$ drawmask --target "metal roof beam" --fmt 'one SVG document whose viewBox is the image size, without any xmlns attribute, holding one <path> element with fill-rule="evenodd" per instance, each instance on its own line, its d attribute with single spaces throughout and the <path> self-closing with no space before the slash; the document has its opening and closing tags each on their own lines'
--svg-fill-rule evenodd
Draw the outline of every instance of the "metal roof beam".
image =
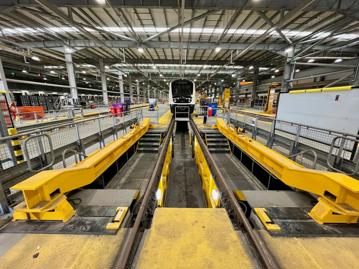
<svg viewBox="0 0 359 269">
<path fill-rule="evenodd" d="M 182 23 L 184 24 L 179 23 L 171 27 L 170 27 L 164 31 L 161 32 L 153 35 L 143 40 L 143 43 L 145 43 L 164 34 L 168 33 L 180 27 L 182 27 L 191 23 L 199 20 L 215 12 L 217 10 L 210 10 L 202 14 L 192 18 L 184 22 Z"/>
<path fill-rule="evenodd" d="M 244 43 L 225 43 L 217 44 L 213 42 L 189 42 L 187 49 L 214 49 L 219 45 L 222 49 L 233 50 L 243 50 L 247 48 L 251 44 L 250 50 L 252 50 L 281 51 L 285 50 L 288 46 L 286 43 L 257 43 L 252 46 L 252 42 Z M 66 43 L 69 46 L 79 48 L 87 48 L 102 47 L 104 42 L 106 45 L 106 47 L 113 48 L 137 48 L 138 44 L 136 42 L 117 40 L 105 40 L 98 42 L 95 40 L 85 40 L 77 39 L 75 40 L 67 40 Z M 63 46 L 63 43 L 59 41 L 36 41 L 32 42 L 20 42 L 17 44 L 25 46 L 29 48 L 45 48 L 52 49 Z M 151 41 L 145 44 L 145 48 L 180 49 L 180 42 L 173 42 Z M 323 45 L 314 47 L 314 49 L 319 50 L 330 50 L 336 48 L 332 46 Z M 343 50 L 347 52 L 358 53 L 359 49 L 355 48 L 346 48 Z M 303 44 L 298 44 L 296 47 L 297 49 L 304 48 L 309 45 Z"/>
<path fill-rule="evenodd" d="M 272 1 L 268 4 L 269 1 L 259 1 L 235 0 L 228 0 L 224 1 L 186 1 L 185 6 L 186 9 L 205 9 L 232 10 L 237 9 L 243 6 L 246 10 L 250 9 L 251 10 L 293 10 L 303 2 L 303 0 L 280 0 Z M 156 1 L 152 0 L 111 0 L 111 5 L 115 8 L 170 8 L 175 9 L 178 7 L 177 0 Z M 337 5 L 338 0 L 318 0 L 316 4 L 311 7 L 310 11 L 341 11 L 350 10 L 356 13 L 359 9 L 359 1 L 347 0 L 341 0 L 341 5 Z M 70 6 L 75 7 L 98 7 L 102 5 L 95 1 L 81 0 L 51 0 L 52 3 L 60 7 L 66 7 Z M 39 6 L 34 1 L 24 0 L 19 0 L 15 1 L 11 0 L 2 0 L 0 3 L 0 10 L 13 7 L 17 5 L 20 6 Z"/>
<path fill-rule="evenodd" d="M 275 27 L 275 26 L 271 20 L 267 17 L 265 13 L 261 11 L 257 11 L 257 14 L 272 28 L 274 27 L 275 30 L 282 38 L 284 40 L 290 45 L 294 44 L 293 43 L 279 28 Z"/>
</svg>

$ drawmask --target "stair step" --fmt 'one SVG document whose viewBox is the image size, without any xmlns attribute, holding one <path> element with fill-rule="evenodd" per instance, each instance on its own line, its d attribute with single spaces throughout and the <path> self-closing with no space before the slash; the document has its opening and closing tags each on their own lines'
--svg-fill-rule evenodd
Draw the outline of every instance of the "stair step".
<svg viewBox="0 0 359 269">
<path fill-rule="evenodd" d="M 227 142 L 227 139 L 225 138 L 207 138 L 205 139 L 209 142 Z"/>
<path fill-rule="evenodd" d="M 146 142 L 155 142 L 159 143 L 160 139 L 160 138 L 145 137 L 144 137 L 139 141 Z"/>
<path fill-rule="evenodd" d="M 143 147 L 139 148 L 136 150 L 139 152 L 158 152 L 158 148 L 141 148 Z"/>
<path fill-rule="evenodd" d="M 228 148 L 209 148 L 209 151 L 215 153 L 229 153 L 230 151 L 230 149 Z"/>
<path fill-rule="evenodd" d="M 157 142 L 158 143 L 154 142 L 140 141 L 142 140 L 139 141 L 139 146 L 148 147 L 158 147 L 161 145 L 159 144 L 161 143 Z"/>
</svg>

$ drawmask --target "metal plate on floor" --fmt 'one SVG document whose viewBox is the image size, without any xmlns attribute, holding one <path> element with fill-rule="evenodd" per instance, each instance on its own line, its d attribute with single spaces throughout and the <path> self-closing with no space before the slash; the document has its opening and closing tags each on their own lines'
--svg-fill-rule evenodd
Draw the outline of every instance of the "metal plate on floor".
<svg viewBox="0 0 359 269">
<path fill-rule="evenodd" d="M 280 226 L 281 230 L 277 231 L 267 231 L 274 236 L 297 237 L 359 237 L 359 224 L 319 224 L 314 221 L 307 213 L 313 208 L 309 207 L 304 208 L 286 207 L 274 207 L 272 208 L 266 208 L 266 212 L 272 222 Z"/>
<path fill-rule="evenodd" d="M 112 221 L 112 217 L 80 217 L 76 216 L 72 218 L 72 219 L 65 223 L 60 221 L 20 221 L 12 222 L 5 226 L 0 232 L 5 233 L 30 233 L 53 234 L 73 234 L 96 235 L 112 235 L 116 234 L 116 231 L 106 230 L 106 224 Z"/>
<path fill-rule="evenodd" d="M 111 222 L 117 213 L 117 207 L 130 207 L 137 198 L 138 194 L 138 190 L 125 190 L 103 189 L 86 189 L 73 194 L 68 198 L 73 204 L 76 209 L 76 215 L 66 222 L 56 221 L 21 221 L 11 222 L 4 226 L 0 231 L 4 233 L 32 233 L 55 234 L 74 234 L 111 235 L 116 234 L 117 230 L 107 230 L 106 225 Z"/>
</svg>

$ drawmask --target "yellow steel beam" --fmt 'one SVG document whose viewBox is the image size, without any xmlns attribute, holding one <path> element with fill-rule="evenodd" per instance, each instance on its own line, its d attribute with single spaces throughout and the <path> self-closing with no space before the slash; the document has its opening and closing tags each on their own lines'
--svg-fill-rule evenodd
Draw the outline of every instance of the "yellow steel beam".
<svg viewBox="0 0 359 269">
<path fill-rule="evenodd" d="M 74 210 L 66 198 L 65 193 L 87 185 L 94 181 L 104 172 L 121 156 L 143 136 L 148 131 L 150 124 L 150 119 L 144 119 L 142 123 L 131 130 L 128 134 L 109 144 L 102 149 L 94 152 L 85 159 L 77 164 L 73 167 L 62 169 L 43 171 L 12 187 L 11 189 L 23 191 L 24 202 L 15 207 L 13 216 L 13 220 L 25 219 L 40 220 L 59 220 L 66 221 L 73 216 Z"/>
<path fill-rule="evenodd" d="M 220 193 L 211 172 L 209 167 L 202 150 L 198 142 L 197 138 L 195 138 L 194 143 L 194 151 L 195 159 L 198 169 L 198 171 L 202 181 L 202 188 L 204 192 L 207 202 L 208 207 L 213 208 L 219 207 L 220 203 Z"/>
<path fill-rule="evenodd" d="M 164 165 L 162 171 L 161 177 L 159 183 L 156 193 L 157 206 L 162 207 L 164 202 L 165 195 L 167 188 L 168 182 L 168 178 L 170 167 L 170 166 L 172 159 L 172 155 L 173 151 L 172 146 L 172 140 L 171 138 L 166 154 Z"/>
<path fill-rule="evenodd" d="M 260 143 L 242 134 L 238 134 L 236 130 L 226 125 L 223 119 L 217 119 L 217 126 L 218 130 L 236 145 L 273 175 L 287 185 L 291 187 L 295 188 L 315 194 L 319 196 L 318 202 L 310 212 L 309 214 L 313 219 L 319 223 L 357 223 L 359 216 L 359 181 L 349 176 L 339 173 L 314 170 L 308 169 Z"/>
<path fill-rule="evenodd" d="M 311 93 L 325 92 L 338 91 L 347 91 L 352 90 L 352 86 L 338 86 L 338 87 L 320 88 L 311 89 L 297 90 L 290 91 L 289 94 L 294 94 Z"/>
</svg>

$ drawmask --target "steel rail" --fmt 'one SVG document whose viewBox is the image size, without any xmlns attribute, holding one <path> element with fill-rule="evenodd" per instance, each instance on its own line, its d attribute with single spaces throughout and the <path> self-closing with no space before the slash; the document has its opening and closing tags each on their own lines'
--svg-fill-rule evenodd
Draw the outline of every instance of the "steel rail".
<svg viewBox="0 0 359 269">
<path fill-rule="evenodd" d="M 167 133 L 165 138 L 158 158 L 154 169 L 152 173 L 147 187 L 145 192 L 136 218 L 133 227 L 129 229 L 127 234 L 116 258 L 112 268 L 119 269 L 123 269 L 127 268 L 130 261 L 131 252 L 135 246 L 135 244 L 137 237 L 140 233 L 140 227 L 146 215 L 146 211 L 148 207 L 155 189 L 158 186 L 162 171 L 162 168 L 164 164 L 167 151 L 174 128 L 175 121 L 173 117 L 167 130 Z"/>
<path fill-rule="evenodd" d="M 227 196 L 235 214 L 248 236 L 249 241 L 252 243 L 263 266 L 268 269 L 276 269 L 280 267 L 268 249 L 263 241 L 255 230 L 253 230 L 251 225 L 245 214 L 239 204 L 231 189 L 227 183 L 223 175 L 214 160 L 206 145 L 201 136 L 197 126 L 191 118 L 190 120 L 191 128 L 199 144 L 209 166 L 212 173 L 213 173 L 215 181 L 222 192 Z"/>
</svg>

